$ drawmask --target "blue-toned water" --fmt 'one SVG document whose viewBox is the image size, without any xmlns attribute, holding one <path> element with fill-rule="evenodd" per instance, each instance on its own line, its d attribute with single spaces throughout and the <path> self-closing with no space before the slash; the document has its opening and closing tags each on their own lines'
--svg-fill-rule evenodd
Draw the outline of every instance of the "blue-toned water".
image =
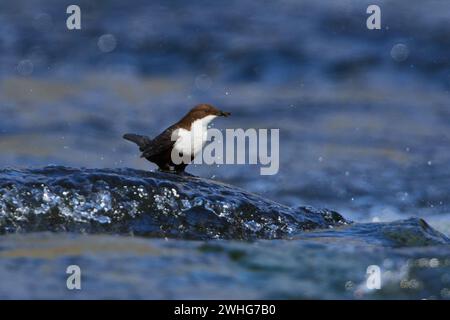
<svg viewBox="0 0 450 320">
<path fill-rule="evenodd" d="M 66 9 L 70 1 L 43 0 L 1 1 L 0 7 L 0 168 L 0 298 L 427 298 L 448 299 L 450 295 L 450 261 L 448 238 L 450 231 L 449 187 L 450 171 L 450 71 L 450 4 L 446 1 L 423 1 L 381 1 L 382 30 L 366 30 L 366 9 L 371 1 L 219 1 L 78 1 L 82 14 L 82 30 L 70 31 L 65 27 Z M 139 157 L 138 150 L 120 137 L 127 131 L 154 136 L 199 102 L 211 103 L 233 115 L 215 122 L 216 128 L 280 128 L 280 172 L 275 176 L 261 176 L 255 165 L 189 166 L 188 171 L 196 177 L 148 173 L 155 167 Z M 78 263 L 86 276 L 80 293 L 65 289 L 65 267 Z M 368 290 L 364 283 L 368 265 L 379 265 L 383 273 L 382 290 Z"/>
</svg>

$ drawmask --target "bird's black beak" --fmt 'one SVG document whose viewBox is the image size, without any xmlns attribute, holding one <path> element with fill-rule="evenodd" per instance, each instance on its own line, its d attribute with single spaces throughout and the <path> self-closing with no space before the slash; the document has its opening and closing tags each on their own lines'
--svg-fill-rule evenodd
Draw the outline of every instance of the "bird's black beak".
<svg viewBox="0 0 450 320">
<path fill-rule="evenodd" d="M 227 117 L 231 115 L 231 113 L 229 112 L 220 111 L 219 116 Z"/>
</svg>

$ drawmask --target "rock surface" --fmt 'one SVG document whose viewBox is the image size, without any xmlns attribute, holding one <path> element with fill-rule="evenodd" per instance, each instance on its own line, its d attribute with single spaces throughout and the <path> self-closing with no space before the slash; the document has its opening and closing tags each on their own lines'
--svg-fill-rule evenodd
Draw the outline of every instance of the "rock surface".
<svg viewBox="0 0 450 320">
<path fill-rule="evenodd" d="M 339 226 L 350 223 L 338 213 L 330 210 L 307 207 L 291 208 L 232 186 L 215 181 L 192 176 L 157 172 L 148 172 L 129 169 L 77 169 L 62 167 L 48 167 L 41 169 L 19 170 L 5 169 L 0 171 L 0 233 L 48 231 L 62 231 L 96 233 L 131 234 L 155 237 L 166 237 L 190 239 L 269 239 L 290 237 L 301 231 Z"/>
</svg>

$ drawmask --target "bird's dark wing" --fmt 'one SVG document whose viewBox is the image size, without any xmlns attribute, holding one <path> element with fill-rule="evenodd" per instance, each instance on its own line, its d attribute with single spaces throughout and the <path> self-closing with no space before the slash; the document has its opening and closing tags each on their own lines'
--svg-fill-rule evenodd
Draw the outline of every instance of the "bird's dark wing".
<svg viewBox="0 0 450 320">
<path fill-rule="evenodd" d="M 171 149 L 176 141 L 172 141 L 172 135 L 177 128 L 173 126 L 163 131 L 163 132 L 152 140 L 142 151 L 141 157 L 149 158 Z"/>
</svg>

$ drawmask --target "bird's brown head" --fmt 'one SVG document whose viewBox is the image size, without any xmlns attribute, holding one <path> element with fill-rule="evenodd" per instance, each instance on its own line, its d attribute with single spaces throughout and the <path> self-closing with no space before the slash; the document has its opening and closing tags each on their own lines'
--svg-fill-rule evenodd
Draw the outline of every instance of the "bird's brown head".
<svg viewBox="0 0 450 320">
<path fill-rule="evenodd" d="M 194 107 L 194 108 L 190 110 L 182 120 L 182 121 L 191 122 L 196 121 L 194 120 L 202 119 L 208 116 L 220 116 L 227 117 L 232 113 L 222 111 L 209 104 L 199 104 Z"/>
</svg>

